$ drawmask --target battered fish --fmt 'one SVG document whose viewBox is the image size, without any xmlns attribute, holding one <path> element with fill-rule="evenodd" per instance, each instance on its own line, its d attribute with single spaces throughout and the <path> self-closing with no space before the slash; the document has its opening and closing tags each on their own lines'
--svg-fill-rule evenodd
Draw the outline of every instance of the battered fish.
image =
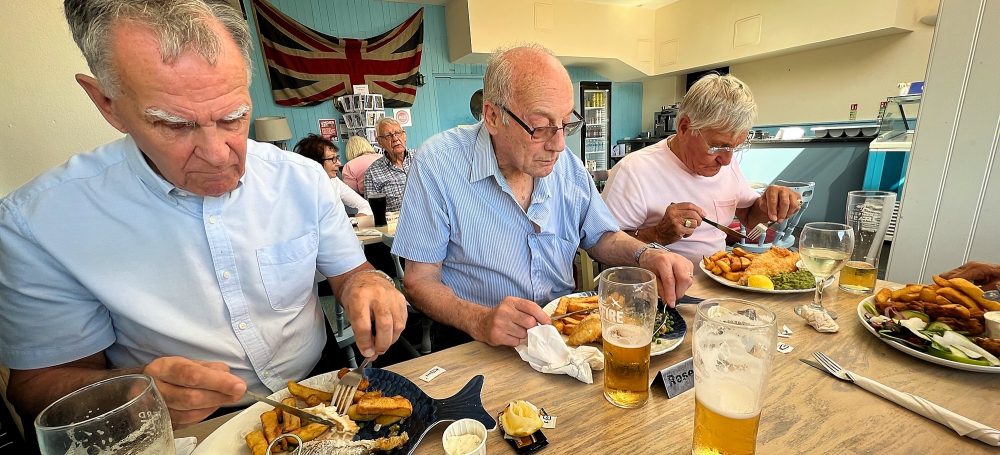
<svg viewBox="0 0 1000 455">
<path fill-rule="evenodd" d="M 780 273 L 793 272 L 797 270 L 796 264 L 799 259 L 799 254 L 780 247 L 772 247 L 770 250 L 755 257 L 745 272 L 744 276 L 741 280 L 741 284 L 745 284 L 746 279 L 751 275 L 756 275 L 773 276 Z"/>
<path fill-rule="evenodd" d="M 582 321 L 578 325 L 574 332 L 570 335 L 567 344 L 571 346 L 578 346 L 596 341 L 601 335 L 601 323 L 600 316 L 596 313 L 588 316 Z"/>
</svg>

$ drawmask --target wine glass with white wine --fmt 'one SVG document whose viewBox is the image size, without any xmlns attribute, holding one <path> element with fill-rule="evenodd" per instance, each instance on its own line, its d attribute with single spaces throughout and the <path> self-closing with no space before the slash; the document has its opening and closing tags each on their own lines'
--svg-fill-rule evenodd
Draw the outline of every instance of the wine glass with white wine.
<svg viewBox="0 0 1000 455">
<path fill-rule="evenodd" d="M 824 222 L 813 222 L 805 225 L 802 230 L 799 241 L 799 254 L 804 267 L 815 276 L 816 286 L 814 300 L 808 307 L 813 310 L 825 312 L 835 319 L 837 314 L 823 308 L 822 301 L 825 281 L 834 274 L 841 270 L 846 260 L 850 257 L 854 247 L 854 233 L 851 227 L 845 224 Z M 800 314 L 801 310 L 797 307 L 796 314 Z"/>
</svg>

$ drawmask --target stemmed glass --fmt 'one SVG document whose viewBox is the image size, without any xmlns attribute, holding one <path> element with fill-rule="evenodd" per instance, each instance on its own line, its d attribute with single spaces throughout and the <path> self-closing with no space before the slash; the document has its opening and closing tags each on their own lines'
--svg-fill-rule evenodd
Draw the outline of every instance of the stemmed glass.
<svg viewBox="0 0 1000 455">
<path fill-rule="evenodd" d="M 104 380 L 80 389 L 58 400 L 43 410 L 35 421 L 36 433 L 42 454 L 91 453 L 154 454 L 174 454 L 175 448 L 169 412 L 151 377 L 145 375 L 133 374 Z"/>
<path fill-rule="evenodd" d="M 824 308 L 822 302 L 825 281 L 840 270 L 853 251 L 854 245 L 854 233 L 851 227 L 845 224 L 824 222 L 813 222 L 805 225 L 802 230 L 799 241 L 799 254 L 804 267 L 815 276 L 816 284 L 814 300 L 807 308 L 827 313 L 834 319 L 837 314 Z M 795 309 L 796 314 L 802 315 L 802 307 Z"/>
</svg>

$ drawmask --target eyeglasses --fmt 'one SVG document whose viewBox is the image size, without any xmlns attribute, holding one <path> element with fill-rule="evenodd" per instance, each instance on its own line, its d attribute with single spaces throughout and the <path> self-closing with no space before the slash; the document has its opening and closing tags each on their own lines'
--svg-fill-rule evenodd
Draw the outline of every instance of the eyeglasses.
<svg viewBox="0 0 1000 455">
<path fill-rule="evenodd" d="M 403 131 L 396 131 L 398 132 L 393 132 L 382 135 L 377 136 L 377 138 L 384 139 L 393 139 L 397 137 L 405 136 L 407 132 Z"/>
<path fill-rule="evenodd" d="M 511 116 L 529 135 L 534 141 L 541 142 L 549 141 L 559 130 L 563 130 L 564 135 L 571 135 L 577 132 L 583 124 L 583 118 L 576 110 L 571 111 L 579 120 L 565 123 L 562 127 L 550 126 L 545 126 L 533 128 L 529 126 L 506 107 L 501 106 L 504 112 Z"/>
<path fill-rule="evenodd" d="M 322 162 L 324 163 L 328 161 L 337 162 L 339 162 L 339 157 L 332 157 L 330 158 L 322 158 L 321 161 Z"/>
<path fill-rule="evenodd" d="M 742 152 L 749 149 L 751 145 L 750 142 L 750 137 L 748 136 L 747 140 L 740 144 L 734 147 L 724 146 L 708 146 L 707 149 L 708 154 L 713 155 L 724 153 L 731 153 Z M 707 146 L 707 141 L 699 128 L 698 132 L 701 137 L 705 140 Z"/>
</svg>

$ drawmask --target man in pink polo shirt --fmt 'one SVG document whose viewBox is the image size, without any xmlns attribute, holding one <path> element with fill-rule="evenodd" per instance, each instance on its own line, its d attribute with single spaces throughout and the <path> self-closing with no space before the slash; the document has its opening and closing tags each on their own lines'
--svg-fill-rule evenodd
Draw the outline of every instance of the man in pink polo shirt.
<svg viewBox="0 0 1000 455">
<path fill-rule="evenodd" d="M 706 218 L 727 226 L 735 216 L 747 227 L 763 222 L 783 220 L 794 214 L 801 205 L 801 197 L 789 188 L 770 185 L 761 196 L 751 189 L 733 159 L 734 154 L 749 147 L 747 140 L 750 129 L 756 119 L 757 109 L 750 88 L 736 77 L 710 74 L 697 81 L 683 98 L 678 114 L 677 133 L 658 143 L 629 154 L 611 169 L 602 197 L 624 231 L 643 241 L 668 245 L 671 250 L 695 262 L 725 247 L 725 234 L 701 221 Z"/>
</svg>

